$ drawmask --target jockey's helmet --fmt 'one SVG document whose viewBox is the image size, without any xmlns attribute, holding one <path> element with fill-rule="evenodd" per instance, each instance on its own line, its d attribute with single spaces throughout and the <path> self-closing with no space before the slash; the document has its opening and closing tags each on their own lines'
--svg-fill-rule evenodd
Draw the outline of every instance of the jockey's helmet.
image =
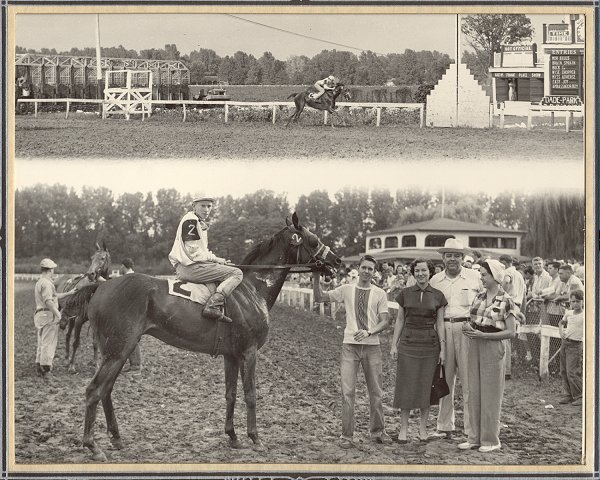
<svg viewBox="0 0 600 480">
<path fill-rule="evenodd" d="M 328 80 L 333 81 L 335 80 L 335 77 L 332 75 L 331 74 L 328 78 Z"/>
</svg>

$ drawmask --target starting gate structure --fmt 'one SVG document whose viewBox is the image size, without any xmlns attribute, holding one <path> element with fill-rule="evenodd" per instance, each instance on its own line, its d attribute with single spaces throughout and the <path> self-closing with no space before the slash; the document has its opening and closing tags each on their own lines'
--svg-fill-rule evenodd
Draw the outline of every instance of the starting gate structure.
<svg viewBox="0 0 600 480">
<path fill-rule="evenodd" d="M 115 70 L 113 71 L 106 71 L 102 117 L 104 119 L 111 115 L 124 115 L 128 121 L 132 114 L 142 114 L 142 121 L 146 116 L 150 117 L 152 106 L 152 70 Z"/>
</svg>

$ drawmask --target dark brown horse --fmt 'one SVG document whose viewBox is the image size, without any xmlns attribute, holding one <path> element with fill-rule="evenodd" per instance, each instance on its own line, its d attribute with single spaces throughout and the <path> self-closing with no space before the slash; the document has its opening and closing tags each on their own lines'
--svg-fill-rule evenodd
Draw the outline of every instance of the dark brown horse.
<svg viewBox="0 0 600 480">
<path fill-rule="evenodd" d="M 106 461 L 106 455 L 95 442 L 94 433 L 98 402 L 102 402 L 109 436 L 115 448 L 123 448 L 113 407 L 111 394 L 115 382 L 124 364 L 143 334 L 151 335 L 173 346 L 192 351 L 212 354 L 219 353 L 224 355 L 226 394 L 226 418 L 225 429 L 232 447 L 237 448 L 241 446 L 234 428 L 234 409 L 236 401 L 238 377 L 241 373 L 247 412 L 247 433 L 256 448 L 263 448 L 256 427 L 256 395 L 255 372 L 257 352 L 267 340 L 269 311 L 276 299 L 291 268 L 295 265 L 301 265 L 331 273 L 341 264 L 340 259 L 325 246 L 316 235 L 298 223 L 295 212 L 291 221 L 286 220 L 287 226 L 268 240 L 257 244 L 243 261 L 244 279 L 227 300 L 226 313 L 234 322 L 226 324 L 203 318 L 201 305 L 179 297 L 168 295 L 168 281 L 141 274 L 130 274 L 82 289 L 69 300 L 82 305 L 82 314 L 87 314 L 94 330 L 102 356 L 101 364 L 86 390 L 86 409 L 83 444 L 90 449 L 96 461 Z"/>
<path fill-rule="evenodd" d="M 101 248 L 96 242 L 96 250 L 92 256 L 90 266 L 85 274 L 76 276 L 66 275 L 60 278 L 57 283 L 57 292 L 61 293 L 69 291 L 74 288 L 79 289 L 99 281 L 108 280 L 110 272 L 111 260 L 110 254 L 104 241 Z M 59 325 L 61 329 L 67 328 L 65 344 L 66 352 L 66 357 L 69 361 L 68 371 L 75 372 L 75 356 L 80 343 L 80 337 L 81 329 L 86 320 L 78 315 L 78 309 L 73 308 L 66 300 L 70 297 L 66 297 L 61 303 L 61 317 Z M 96 347 L 94 343 L 94 356 L 96 360 Z M 73 333 L 73 338 L 72 351 L 71 348 L 71 336 Z"/>
<path fill-rule="evenodd" d="M 287 127 L 293 119 L 293 121 L 298 121 L 300 115 L 306 106 L 308 106 L 318 110 L 324 110 L 332 114 L 339 115 L 335 109 L 336 107 L 336 99 L 341 95 L 346 100 L 350 100 L 351 96 L 349 91 L 344 85 L 340 83 L 332 90 L 326 90 L 320 98 L 316 100 L 312 98 L 310 92 L 306 91 L 289 95 L 287 98 L 294 97 L 296 111 L 291 115 L 286 124 Z M 333 119 L 332 120 L 331 125 L 334 126 Z"/>
</svg>

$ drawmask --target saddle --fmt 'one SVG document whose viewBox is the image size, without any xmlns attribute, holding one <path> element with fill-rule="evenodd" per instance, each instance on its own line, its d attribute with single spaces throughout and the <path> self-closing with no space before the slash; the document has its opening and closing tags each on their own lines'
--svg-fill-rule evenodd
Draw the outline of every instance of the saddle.
<svg viewBox="0 0 600 480">
<path fill-rule="evenodd" d="M 167 279 L 168 285 L 168 294 L 184 298 L 199 304 L 205 305 L 208 299 L 216 290 L 216 284 L 212 283 L 207 284 L 203 284 L 184 282 L 174 279 Z"/>
<path fill-rule="evenodd" d="M 205 305 L 210 297 L 216 290 L 217 285 L 215 283 L 203 284 L 184 282 L 174 279 L 167 279 L 168 285 L 168 294 L 186 299 L 192 301 L 201 305 Z M 217 321 L 215 331 L 215 342 L 211 356 L 214 358 L 218 357 L 221 353 L 224 335 L 224 326 L 223 322 Z M 226 316 L 227 309 L 226 304 L 223 309 Z"/>
</svg>

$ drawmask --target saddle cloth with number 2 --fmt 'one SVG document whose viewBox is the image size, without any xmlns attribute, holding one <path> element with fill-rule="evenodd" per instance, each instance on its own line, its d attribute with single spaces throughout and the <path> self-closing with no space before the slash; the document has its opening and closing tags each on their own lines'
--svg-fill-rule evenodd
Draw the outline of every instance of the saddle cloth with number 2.
<svg viewBox="0 0 600 480">
<path fill-rule="evenodd" d="M 174 279 L 167 279 L 168 283 L 168 293 L 175 296 L 182 297 L 200 304 L 206 304 L 207 300 L 216 290 L 216 284 L 212 283 L 208 284 L 201 284 L 184 282 Z"/>
</svg>

